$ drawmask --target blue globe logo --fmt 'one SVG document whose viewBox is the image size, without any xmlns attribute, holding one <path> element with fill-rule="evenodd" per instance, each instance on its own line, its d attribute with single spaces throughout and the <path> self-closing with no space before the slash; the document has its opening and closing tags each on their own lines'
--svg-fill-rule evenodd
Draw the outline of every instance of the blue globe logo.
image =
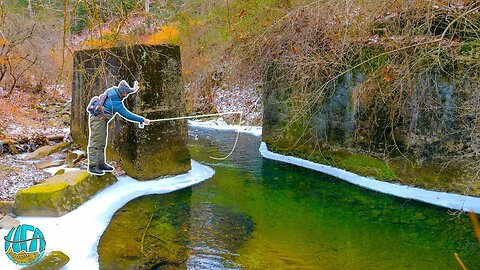
<svg viewBox="0 0 480 270">
<path fill-rule="evenodd" d="M 35 263 L 41 259 L 44 254 L 46 243 L 45 239 L 42 232 L 37 228 L 33 226 L 25 224 L 21 224 L 17 228 L 13 228 L 9 231 L 8 235 L 4 237 L 5 241 L 5 251 L 8 258 L 18 265 L 30 265 Z"/>
</svg>

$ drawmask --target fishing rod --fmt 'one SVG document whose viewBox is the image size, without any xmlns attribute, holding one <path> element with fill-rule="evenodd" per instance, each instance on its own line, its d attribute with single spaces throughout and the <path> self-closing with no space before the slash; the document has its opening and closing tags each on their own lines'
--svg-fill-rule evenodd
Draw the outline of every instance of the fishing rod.
<svg viewBox="0 0 480 270">
<path fill-rule="evenodd" d="M 189 116 L 184 116 L 168 118 L 156 119 L 150 120 L 150 122 L 158 122 L 171 121 L 187 119 L 200 118 L 216 116 L 219 116 L 233 114 L 238 114 L 240 115 L 239 122 L 239 126 L 241 123 L 243 114 L 240 110 L 236 112 L 226 112 L 220 113 L 208 114 Z M 241 129 L 237 129 L 237 133 L 236 137 L 235 142 L 232 149 L 229 153 L 229 154 L 224 157 L 218 157 L 208 156 L 212 159 L 217 160 L 224 160 L 230 157 L 230 156 L 234 151 L 236 147 L 239 138 L 240 130 Z"/>
<path fill-rule="evenodd" d="M 225 115 L 232 114 L 238 114 L 242 115 L 242 112 L 225 112 L 223 113 L 208 114 L 189 116 L 183 116 L 179 117 L 167 118 L 158 119 L 150 120 L 150 122 L 157 122 L 168 121 L 185 119 L 198 118 L 208 117 Z"/>
</svg>

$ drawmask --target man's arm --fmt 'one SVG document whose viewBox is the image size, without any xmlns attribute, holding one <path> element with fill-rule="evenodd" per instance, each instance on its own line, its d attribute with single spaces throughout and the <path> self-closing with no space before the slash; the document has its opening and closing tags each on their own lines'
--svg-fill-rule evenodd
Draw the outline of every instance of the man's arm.
<svg viewBox="0 0 480 270">
<path fill-rule="evenodd" d="M 140 116 L 129 111 L 125 106 L 122 101 L 114 101 L 115 105 L 114 103 L 115 112 L 117 113 L 125 119 L 130 121 L 137 122 L 141 124 L 145 123 L 146 125 L 146 119 Z"/>
</svg>

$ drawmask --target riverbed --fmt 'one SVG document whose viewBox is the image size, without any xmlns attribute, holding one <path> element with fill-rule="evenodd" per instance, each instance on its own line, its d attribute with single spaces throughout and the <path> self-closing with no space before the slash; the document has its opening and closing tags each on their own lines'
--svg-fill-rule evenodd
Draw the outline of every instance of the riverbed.
<svg viewBox="0 0 480 270">
<path fill-rule="evenodd" d="M 201 203 L 224 207 L 249 217 L 255 225 L 250 237 L 235 251 L 235 255 L 221 256 L 211 261 L 203 260 L 200 266 L 190 264 L 190 268 L 206 268 L 223 263 L 225 268 L 265 269 L 457 269 L 458 265 L 453 255 L 457 252 L 469 269 L 473 269 L 480 264 L 480 249 L 470 221 L 466 215 L 456 215 L 454 211 L 411 200 L 399 198 L 365 189 L 329 175 L 292 165 L 262 158 L 258 149 L 262 138 L 246 134 L 241 134 L 236 150 L 228 160 L 222 161 L 212 160 L 208 156 L 219 156 L 229 152 L 235 139 L 235 132 L 217 131 L 193 127 L 190 131 L 197 140 L 191 140 L 190 147 L 193 159 L 198 160 L 217 171 L 211 179 L 190 188 L 192 205 Z M 212 239 L 212 246 L 219 246 Z M 200 256 L 197 249 L 195 256 Z M 219 228 L 217 234 L 223 233 Z"/>
<path fill-rule="evenodd" d="M 186 175 L 149 182 L 138 182 L 128 177 L 120 177 L 118 183 L 100 193 L 76 210 L 60 218 L 19 218 L 21 222 L 39 227 L 44 233 L 47 243 L 47 251 L 61 250 L 71 257 L 71 261 L 64 269 L 98 269 L 97 243 L 115 211 L 131 200 L 161 200 L 161 212 L 155 214 L 155 218 L 162 222 L 173 213 L 176 219 L 170 225 L 182 230 L 180 242 L 184 245 L 181 257 L 177 258 L 181 269 L 408 269 L 458 269 L 453 253 L 457 252 L 469 269 L 475 269 L 479 261 L 480 249 L 470 221 L 464 214 L 460 215 L 451 210 L 411 200 L 396 197 L 369 190 L 320 172 L 277 161 L 263 158 L 259 150 L 261 137 L 241 132 L 237 146 L 230 158 L 223 160 L 215 160 L 209 157 L 221 157 L 229 153 L 237 135 L 235 131 L 209 129 L 191 125 L 189 146 L 193 161 L 193 170 Z M 4 254 L 0 260 L 1 265 L 12 265 Z M 181 204 L 181 214 L 177 212 Z"/>
</svg>

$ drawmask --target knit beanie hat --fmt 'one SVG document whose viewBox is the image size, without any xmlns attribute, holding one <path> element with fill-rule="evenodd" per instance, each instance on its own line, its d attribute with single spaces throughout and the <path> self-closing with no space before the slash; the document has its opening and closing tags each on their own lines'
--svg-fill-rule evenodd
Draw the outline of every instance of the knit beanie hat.
<svg viewBox="0 0 480 270">
<path fill-rule="evenodd" d="M 121 95 L 124 97 L 128 96 L 128 94 L 133 93 L 134 90 L 131 88 L 125 80 L 121 80 L 119 84 L 118 83 L 118 88 Z"/>
</svg>

